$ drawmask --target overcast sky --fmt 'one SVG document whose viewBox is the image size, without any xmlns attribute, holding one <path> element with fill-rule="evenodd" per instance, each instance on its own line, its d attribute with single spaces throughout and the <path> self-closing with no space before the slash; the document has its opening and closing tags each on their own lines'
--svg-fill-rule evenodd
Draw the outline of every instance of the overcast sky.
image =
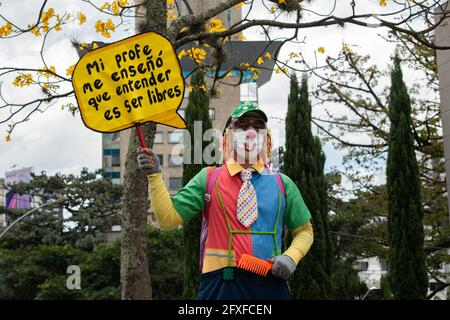
<svg viewBox="0 0 450 320">
<path fill-rule="evenodd" d="M 92 169 L 101 168 L 101 135 L 84 127 L 79 114 L 74 117 L 66 110 L 60 110 L 64 101 L 60 101 L 43 112 L 33 115 L 28 122 L 17 127 L 13 133 L 10 142 L 5 141 L 7 125 L 0 125 L 0 177 L 4 177 L 4 172 L 10 170 L 13 166 L 22 167 L 33 166 L 34 172 L 47 171 L 50 175 L 57 172 L 78 174 L 83 166 Z M 344 43 L 359 45 L 358 53 L 371 55 L 374 62 L 384 69 L 389 62 L 394 49 L 376 34 L 386 32 L 380 29 L 370 29 L 352 26 L 343 28 L 329 27 L 300 30 L 301 38 L 305 37 L 305 44 L 288 44 L 280 54 L 283 61 L 291 51 L 300 51 L 312 61 L 317 48 L 323 46 L 326 54 L 317 54 L 319 65 L 327 55 L 336 56 Z M 97 18 L 108 19 L 100 15 L 87 4 L 80 0 L 61 1 L 49 0 L 47 7 L 54 7 L 57 13 L 67 12 L 75 14 L 79 11 L 86 12 L 88 22 L 81 26 L 76 23 L 64 26 L 62 31 L 50 33 L 44 55 L 48 65 L 54 65 L 59 73 L 65 74 L 66 68 L 76 62 L 78 58 L 75 50 L 70 43 L 70 38 L 75 38 L 82 42 L 101 41 L 117 41 L 134 33 L 133 25 L 129 23 L 125 29 L 114 33 L 111 39 L 106 40 L 99 33 L 95 33 L 94 25 Z M 12 39 L 0 41 L 0 66 L 10 66 L 42 67 L 39 53 L 40 43 L 34 35 L 25 35 Z M 271 116 L 284 118 L 287 110 L 287 98 L 289 90 L 289 79 L 282 74 L 273 73 L 271 81 L 259 89 L 259 103 L 261 108 Z M 42 2 L 33 0 L 20 1 L 8 0 L 1 0 L 0 12 L 11 20 L 24 27 L 36 21 L 38 8 Z M 24 89 L 11 87 L 12 77 L 3 86 L 4 96 L 11 101 L 23 101 L 35 92 L 28 87 Z M 326 170 L 333 166 L 340 166 L 342 153 L 335 151 L 330 143 L 323 146 L 327 157 Z M 281 134 L 276 136 L 276 144 L 284 144 L 284 123 L 270 119 L 269 126 Z M 326 14 L 332 10 L 332 1 L 319 1 L 314 10 Z M 338 1 L 336 15 L 343 15 L 350 9 L 348 1 Z M 251 29 L 244 33 L 248 40 L 264 40 L 256 29 Z M 256 0 L 253 17 L 270 17 Z M 381 10 L 377 1 L 367 1 L 368 10 Z M 273 30 L 272 37 L 286 36 L 286 32 Z M 339 112 L 339 106 L 329 105 L 329 109 Z M 324 111 L 315 107 L 314 114 L 319 114 Z M 314 90 L 314 80 L 309 85 Z M 2 120 L 5 115 L 3 110 L 1 114 Z"/>
</svg>

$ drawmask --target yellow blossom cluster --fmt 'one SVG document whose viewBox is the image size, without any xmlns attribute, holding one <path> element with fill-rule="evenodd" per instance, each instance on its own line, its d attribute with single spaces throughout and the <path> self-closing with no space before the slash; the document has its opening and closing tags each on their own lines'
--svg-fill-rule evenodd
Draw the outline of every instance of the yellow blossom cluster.
<svg viewBox="0 0 450 320">
<path fill-rule="evenodd" d="M 97 20 L 97 22 L 95 24 L 96 31 L 102 34 L 104 37 L 109 38 L 111 37 L 110 31 L 115 31 L 115 26 L 114 22 L 110 19 L 109 19 L 105 22 L 104 22 L 101 20 Z"/>
<path fill-rule="evenodd" d="M 387 6 L 387 0 L 379 0 L 379 2 L 380 6 L 385 7 Z"/>
<path fill-rule="evenodd" d="M 257 62 L 259 65 L 264 63 L 264 59 L 262 56 L 258 58 Z M 272 57 L 270 53 L 271 52 L 266 52 L 264 55 L 264 57 L 268 58 L 266 59 L 271 59 Z"/>
<path fill-rule="evenodd" d="M 30 28 L 30 32 L 36 36 L 40 36 L 42 31 L 46 34 L 49 30 L 49 24 L 50 20 L 54 17 L 56 17 L 55 30 L 60 32 L 61 28 L 61 24 L 62 20 L 60 16 L 56 14 L 54 8 L 50 8 L 46 11 L 43 11 L 42 15 L 41 13 L 40 21 L 42 22 L 42 26 L 39 26 L 39 24 L 34 25 L 28 25 L 28 28 Z"/>
<path fill-rule="evenodd" d="M 111 2 L 113 3 L 106 2 L 99 8 L 102 10 L 108 10 L 115 14 L 115 15 L 119 15 L 121 9 L 128 5 L 128 0 L 118 0 L 116 1 Z"/>
<path fill-rule="evenodd" d="M 12 32 L 12 25 L 10 23 L 6 23 L 6 24 L 0 27 L 0 37 L 4 37 L 9 36 Z"/>
<path fill-rule="evenodd" d="M 288 71 L 287 67 L 280 67 L 282 68 L 277 68 L 275 69 L 275 73 L 278 74 L 282 72 L 287 73 Z"/>
<path fill-rule="evenodd" d="M 206 55 L 206 51 L 200 48 L 191 48 L 188 52 L 188 57 L 195 61 L 197 63 L 199 63 L 205 60 Z"/>
<path fill-rule="evenodd" d="M 73 65 L 69 66 L 66 70 L 66 75 L 68 76 L 72 76 L 74 69 L 75 65 Z"/>
<path fill-rule="evenodd" d="M 211 19 L 207 24 L 207 30 L 210 32 L 221 32 L 226 30 L 223 24 L 222 20 L 218 19 Z"/>
<path fill-rule="evenodd" d="M 82 12 L 78 12 L 77 17 L 79 21 L 79 25 L 81 25 L 86 22 L 86 17 Z"/>
<path fill-rule="evenodd" d="M 56 72 L 56 70 L 54 66 L 51 66 L 47 69 L 46 67 L 42 68 L 40 68 L 38 73 L 43 75 L 47 78 L 53 77 Z"/>
<path fill-rule="evenodd" d="M 351 49 L 348 44 L 344 43 L 343 45 L 343 49 L 342 50 L 347 53 L 351 51 Z"/>
<path fill-rule="evenodd" d="M 13 84 L 14 86 L 18 87 L 22 87 L 31 85 L 33 83 L 33 79 L 31 74 L 20 74 L 14 79 Z"/>
<path fill-rule="evenodd" d="M 188 88 L 188 92 L 197 91 L 201 91 L 206 92 L 206 86 L 203 84 L 200 86 L 194 85 L 196 86 L 189 85 Z"/>
</svg>

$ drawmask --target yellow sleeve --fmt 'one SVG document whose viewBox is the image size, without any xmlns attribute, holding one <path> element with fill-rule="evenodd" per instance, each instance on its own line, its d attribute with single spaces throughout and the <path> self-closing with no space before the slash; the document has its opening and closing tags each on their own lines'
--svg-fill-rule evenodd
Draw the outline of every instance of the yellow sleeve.
<svg viewBox="0 0 450 320">
<path fill-rule="evenodd" d="M 304 257 L 309 250 L 313 242 L 314 235 L 313 234 L 313 229 L 311 223 L 307 222 L 299 227 L 292 231 L 293 235 L 293 239 L 291 244 L 287 250 L 283 254 L 287 255 L 294 260 L 295 263 L 298 264 L 300 260 Z"/>
<path fill-rule="evenodd" d="M 183 220 L 173 206 L 171 198 L 164 183 L 161 173 L 156 173 L 148 175 L 149 188 L 149 192 L 151 200 L 152 207 L 158 221 L 159 225 L 163 228 L 169 228 L 174 227 L 183 223 Z"/>
</svg>

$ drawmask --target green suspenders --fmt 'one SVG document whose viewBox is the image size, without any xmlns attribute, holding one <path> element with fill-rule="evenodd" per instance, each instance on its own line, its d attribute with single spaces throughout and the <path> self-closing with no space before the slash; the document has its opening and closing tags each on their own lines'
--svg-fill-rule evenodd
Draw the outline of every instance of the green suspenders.
<svg viewBox="0 0 450 320">
<path fill-rule="evenodd" d="M 231 264 L 232 260 L 231 249 L 232 251 L 232 240 L 234 234 L 251 234 L 272 235 L 275 247 L 276 255 L 280 255 L 281 251 L 277 243 L 277 228 L 280 214 L 281 206 L 281 193 L 278 189 L 278 206 L 277 215 L 273 231 L 262 231 L 240 230 L 233 230 L 227 213 L 220 193 L 217 180 L 215 182 L 215 186 L 218 196 L 219 201 L 226 221 L 229 233 L 228 246 L 228 267 L 224 269 L 223 274 L 223 280 L 233 280 L 234 278 L 232 266 Z"/>
</svg>

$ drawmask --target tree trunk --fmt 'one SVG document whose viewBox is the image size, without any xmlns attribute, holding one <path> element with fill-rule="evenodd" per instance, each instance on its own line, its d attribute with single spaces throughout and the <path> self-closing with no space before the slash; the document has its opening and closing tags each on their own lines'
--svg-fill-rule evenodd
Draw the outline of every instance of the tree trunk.
<svg viewBox="0 0 450 320">
<path fill-rule="evenodd" d="M 127 155 L 125 164 L 124 187 L 122 217 L 122 236 L 121 259 L 121 294 L 123 300 L 136 299 L 142 300 L 152 298 L 151 284 L 147 250 L 148 239 L 147 224 L 147 217 L 150 205 L 148 193 L 148 184 L 146 176 L 137 166 L 137 153 L 139 145 L 135 129 L 132 127 Z M 145 13 L 145 19 L 141 22 L 136 20 L 136 24 L 138 32 L 145 32 L 152 31 L 165 34 L 166 30 L 166 0 L 147 0 L 142 2 L 144 7 L 139 9 L 141 15 Z M 148 145 L 152 147 L 157 124 L 150 123 L 142 126 L 141 126 Z"/>
</svg>

